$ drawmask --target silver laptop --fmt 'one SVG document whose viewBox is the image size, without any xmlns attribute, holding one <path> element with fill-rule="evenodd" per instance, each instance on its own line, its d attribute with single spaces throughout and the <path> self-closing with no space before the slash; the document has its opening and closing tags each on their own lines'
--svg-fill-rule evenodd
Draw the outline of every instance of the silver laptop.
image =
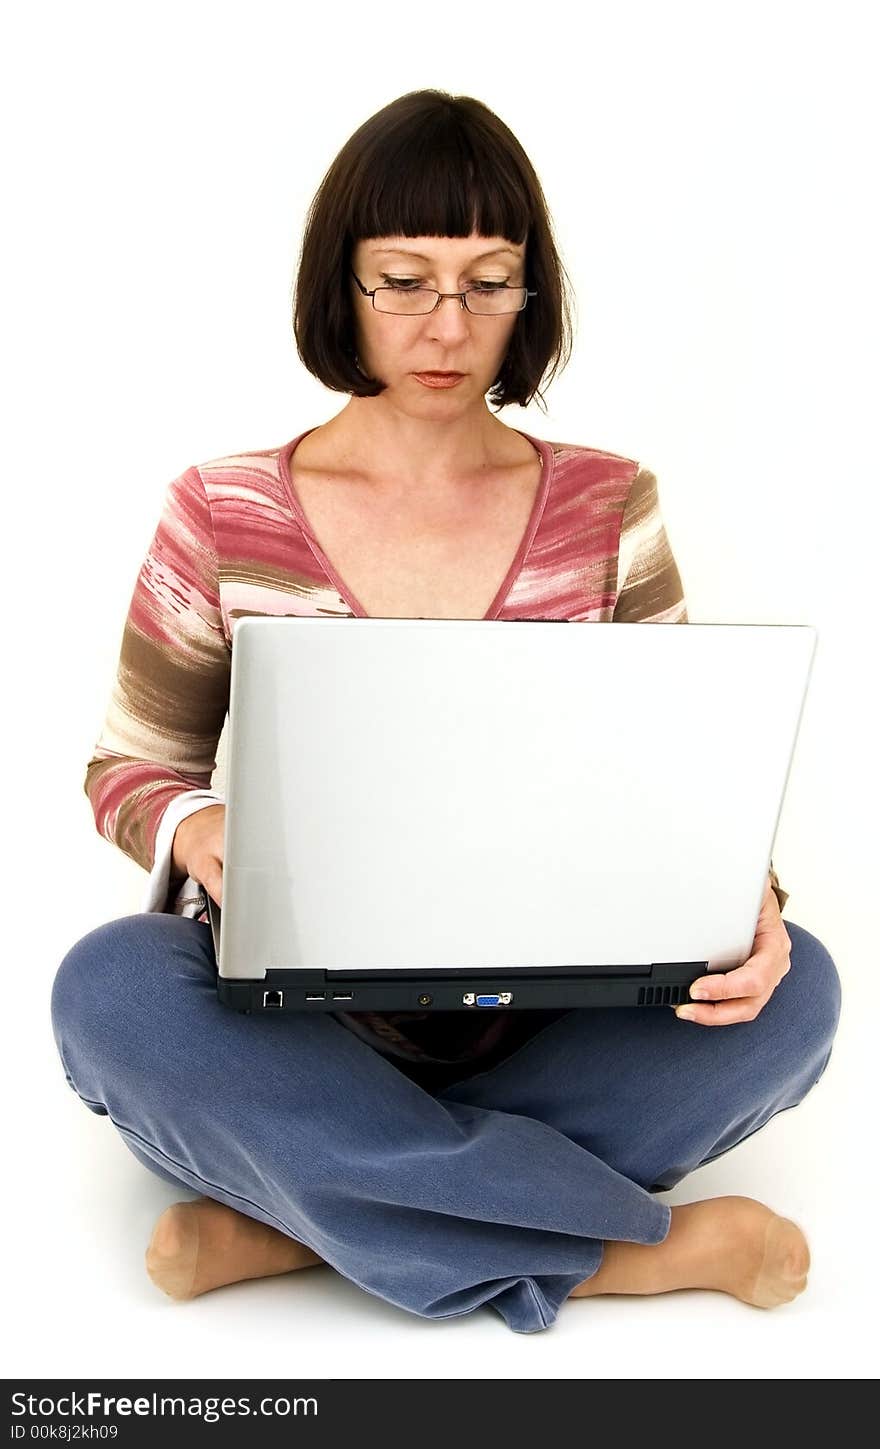
<svg viewBox="0 0 880 1449">
<path fill-rule="evenodd" d="M 222 911 L 208 898 L 221 1001 L 241 1011 L 465 1010 L 666 1005 L 684 1000 L 698 975 L 741 965 L 751 951 L 816 646 L 816 629 L 805 625 L 616 624 L 612 627 L 548 620 L 501 621 L 257 616 L 235 621 L 232 657 Z"/>
</svg>

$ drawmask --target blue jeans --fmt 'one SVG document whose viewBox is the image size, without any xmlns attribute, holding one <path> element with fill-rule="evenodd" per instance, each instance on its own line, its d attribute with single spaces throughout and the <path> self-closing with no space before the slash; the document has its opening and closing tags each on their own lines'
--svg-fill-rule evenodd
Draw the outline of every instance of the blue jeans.
<svg viewBox="0 0 880 1449">
<path fill-rule="evenodd" d="M 823 1073 L 831 1053 L 842 998 L 837 970 L 825 946 L 805 929 L 785 921 L 792 945 L 790 970 L 755 1021 L 714 1028 L 679 1021 L 671 1008 L 572 1009 L 548 1014 L 530 1039 L 488 1069 L 461 1068 L 446 1086 L 426 1088 L 411 1063 L 402 1068 L 359 1039 L 330 1014 L 242 1015 L 217 1001 L 212 933 L 203 922 L 169 914 L 143 913 L 112 920 L 90 931 L 69 950 L 58 969 L 52 992 L 52 1025 L 67 1081 L 90 1110 L 108 1116 L 135 1158 L 168 1182 L 211 1197 L 308 1245 L 336 1270 L 371 1294 L 423 1318 L 456 1318 L 488 1303 L 516 1333 L 548 1329 L 572 1289 L 600 1268 L 604 1239 L 659 1244 L 668 1233 L 672 1210 L 654 1197 L 757 1131 L 774 1115 L 799 1103 Z"/>
</svg>

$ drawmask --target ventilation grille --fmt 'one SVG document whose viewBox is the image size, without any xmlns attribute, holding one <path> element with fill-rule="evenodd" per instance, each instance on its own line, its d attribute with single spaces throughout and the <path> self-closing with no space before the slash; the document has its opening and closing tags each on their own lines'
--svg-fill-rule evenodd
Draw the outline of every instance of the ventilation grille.
<svg viewBox="0 0 880 1449">
<path fill-rule="evenodd" d="M 677 1005 L 689 999 L 689 986 L 686 982 L 682 984 L 639 988 L 638 999 L 638 1006 L 644 1006 Z"/>
</svg>

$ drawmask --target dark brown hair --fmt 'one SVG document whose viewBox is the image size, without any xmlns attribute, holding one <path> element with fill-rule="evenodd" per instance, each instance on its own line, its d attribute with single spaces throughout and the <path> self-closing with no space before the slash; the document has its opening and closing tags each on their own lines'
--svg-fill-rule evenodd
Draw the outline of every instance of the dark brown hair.
<svg viewBox="0 0 880 1449">
<path fill-rule="evenodd" d="M 349 269 L 355 243 L 377 236 L 502 237 L 514 244 L 525 242 L 525 284 L 539 293 L 517 317 L 505 358 L 487 396 L 499 408 L 514 401 L 525 408 L 536 394 L 543 407 L 539 385 L 550 367 L 549 381 L 570 358 L 572 338 L 567 276 L 553 239 L 549 213 L 538 178 L 521 145 L 503 122 L 479 100 L 428 88 L 403 95 L 366 120 L 347 141 L 327 171 L 309 208 L 299 258 L 294 299 L 293 324 L 298 353 L 307 370 L 331 390 L 366 397 L 381 394 L 386 384 L 366 377 L 356 363 L 356 341 Z"/>
</svg>

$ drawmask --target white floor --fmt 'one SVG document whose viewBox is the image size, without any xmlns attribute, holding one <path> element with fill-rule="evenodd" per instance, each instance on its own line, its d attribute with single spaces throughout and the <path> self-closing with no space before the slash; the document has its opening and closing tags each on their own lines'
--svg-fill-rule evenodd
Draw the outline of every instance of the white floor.
<svg viewBox="0 0 880 1449">
<path fill-rule="evenodd" d="M 31 1014 L 16 1013 L 16 1041 L 9 1044 L 20 1092 L 6 1105 L 6 1318 L 15 1325 L 6 1349 L 7 1376 L 320 1377 L 647 1378 L 874 1377 L 879 1366 L 873 1331 L 878 1288 L 875 1057 L 867 970 L 846 981 L 844 1012 L 831 1064 L 810 1096 L 725 1157 L 694 1174 L 664 1199 L 672 1204 L 728 1193 L 754 1195 L 801 1224 L 810 1240 L 813 1261 L 808 1288 L 795 1302 L 772 1311 L 754 1309 L 718 1293 L 682 1292 L 650 1298 L 620 1297 L 568 1302 L 549 1331 L 515 1335 L 490 1308 L 442 1323 L 424 1320 L 377 1299 L 325 1267 L 220 1289 L 186 1304 L 174 1303 L 153 1287 L 142 1260 L 153 1222 L 166 1205 L 185 1196 L 140 1167 L 107 1120 L 87 1111 L 66 1084 L 51 1034 L 48 998 L 55 966 L 73 940 L 52 926 L 58 955 L 44 959 Z M 843 932 L 834 934 L 837 954 L 856 951 Z"/>
</svg>

